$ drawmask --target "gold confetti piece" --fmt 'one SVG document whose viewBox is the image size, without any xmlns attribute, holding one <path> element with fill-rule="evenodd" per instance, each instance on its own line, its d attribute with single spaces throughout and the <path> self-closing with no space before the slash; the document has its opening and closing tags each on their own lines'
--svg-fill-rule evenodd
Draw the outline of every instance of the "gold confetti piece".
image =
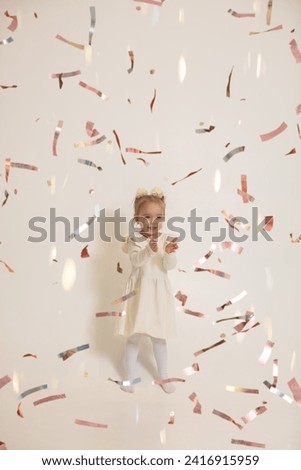
<svg viewBox="0 0 301 470">
<path fill-rule="evenodd" d="M 243 203 L 253 202 L 255 199 L 255 198 L 247 193 L 247 175 L 241 175 L 241 190 L 239 189 L 237 189 L 237 193 L 243 198 Z"/>
<path fill-rule="evenodd" d="M 298 238 L 294 239 L 292 237 L 292 233 L 290 233 L 291 242 L 294 243 L 300 243 L 301 241 L 301 234 Z"/>
<path fill-rule="evenodd" d="M 297 43 L 295 39 L 293 39 L 289 44 L 291 47 L 291 51 L 297 63 L 301 62 L 301 53 L 298 47 Z"/>
<path fill-rule="evenodd" d="M 170 412 L 168 424 L 174 424 L 175 420 L 175 414 L 173 410 L 172 412 Z"/>
<path fill-rule="evenodd" d="M 213 409 L 212 413 L 215 415 L 232 423 L 236 426 L 241 430 L 243 429 L 243 426 L 238 423 L 232 418 L 228 415 L 222 412 L 215 409 Z"/>
<path fill-rule="evenodd" d="M 195 132 L 199 134 L 204 133 L 209 133 L 216 128 L 214 127 L 216 126 L 210 125 L 209 128 L 200 129 L 196 129 Z"/>
<path fill-rule="evenodd" d="M 91 47 L 92 41 L 92 39 L 95 31 L 96 17 L 96 10 L 94 6 L 90 7 L 90 19 L 89 36 L 89 44 Z"/>
<path fill-rule="evenodd" d="M 226 340 L 222 339 L 224 340 L 221 340 L 206 348 L 204 348 L 200 350 L 195 352 L 194 355 L 195 356 L 201 355 L 202 354 L 226 342 Z"/>
<path fill-rule="evenodd" d="M 272 393 L 283 399 L 289 403 L 289 404 L 293 403 L 293 402 L 292 398 L 282 392 L 267 381 L 262 382 L 264 383 L 271 393 Z"/>
<path fill-rule="evenodd" d="M 255 394 L 259 394 L 259 390 L 257 389 L 246 388 L 237 386 L 226 386 L 226 391 L 232 392 L 245 393 Z"/>
<path fill-rule="evenodd" d="M 281 24 L 282 25 L 278 25 L 275 27 L 267 30 L 261 31 L 249 32 L 249 35 L 254 35 L 259 34 L 281 30 L 283 29 L 283 25 Z"/>
<path fill-rule="evenodd" d="M 202 412 L 202 408 L 197 396 L 195 392 L 194 392 L 188 397 L 193 403 L 194 401 L 195 405 L 193 409 L 193 412 L 197 414 L 201 414 Z"/>
<path fill-rule="evenodd" d="M 266 17 L 266 24 L 269 25 L 271 24 L 272 9 L 273 5 L 273 0 L 268 0 L 268 3 Z"/>
<path fill-rule="evenodd" d="M 196 311 L 192 311 L 192 310 L 181 307 L 177 307 L 177 311 L 194 316 L 201 318 L 208 318 L 208 315 L 206 315 L 200 312 Z"/>
<path fill-rule="evenodd" d="M 125 151 L 130 153 L 147 154 L 160 154 L 163 152 L 161 151 L 144 151 L 136 148 L 126 147 Z"/>
<path fill-rule="evenodd" d="M 233 9 L 229 9 L 228 12 L 229 13 L 233 16 L 237 18 L 238 18 L 255 17 L 255 13 L 236 13 L 238 12 L 231 10 Z"/>
<path fill-rule="evenodd" d="M 251 447 L 266 448 L 266 444 L 250 441 L 234 439 L 231 439 L 231 443 L 234 444 L 247 446 Z"/>
<path fill-rule="evenodd" d="M 11 382 L 12 379 L 7 375 L 6 376 L 0 377 L 0 389 L 2 388 L 10 382 Z"/>
<path fill-rule="evenodd" d="M 97 89 L 89 85 L 82 81 L 81 82 L 80 80 L 79 85 L 94 93 L 98 96 L 103 100 L 108 100 L 108 98 L 104 93 Z"/>
<path fill-rule="evenodd" d="M 245 416 L 241 418 L 244 423 L 247 424 L 254 420 L 256 417 L 267 411 L 267 407 L 265 406 L 260 406 L 248 412 Z"/>
<path fill-rule="evenodd" d="M 245 150 L 245 146 L 241 146 L 232 150 L 226 154 L 223 158 L 224 161 L 227 162 L 236 154 L 244 151 Z"/>
<path fill-rule="evenodd" d="M 154 5 L 158 6 L 162 6 L 162 4 L 163 4 L 165 0 L 133 0 L 136 2 L 145 3 Z"/>
<path fill-rule="evenodd" d="M 22 356 L 24 358 L 31 357 L 37 359 L 38 358 L 37 355 L 31 353 L 27 353 Z"/>
<path fill-rule="evenodd" d="M 231 277 L 231 275 L 222 271 L 217 270 L 213 269 L 208 269 L 197 267 L 195 267 L 194 271 L 197 272 L 209 272 L 215 275 L 226 279 L 230 279 Z"/>
<path fill-rule="evenodd" d="M 198 264 L 202 264 L 201 265 L 205 263 L 207 259 L 208 260 L 211 257 L 215 250 L 217 246 L 218 245 L 212 244 L 209 250 L 203 257 L 198 260 Z"/>
<path fill-rule="evenodd" d="M 199 365 L 198 363 L 193 363 L 192 366 L 186 367 L 188 368 L 183 369 L 184 374 L 188 376 L 194 375 L 194 374 L 200 370 Z"/>
<path fill-rule="evenodd" d="M 0 263 L 4 264 L 4 265 L 9 272 L 13 273 L 14 271 L 7 263 L 0 259 Z"/>
<path fill-rule="evenodd" d="M 272 352 L 272 349 L 275 343 L 269 340 L 268 340 L 261 355 L 260 356 L 258 361 L 261 365 L 265 365 L 267 362 Z"/>
<path fill-rule="evenodd" d="M 299 405 L 301 405 L 301 388 L 295 378 L 292 378 L 288 383 L 288 385 L 293 395 L 295 400 L 298 404 Z"/>
<path fill-rule="evenodd" d="M 57 400 L 66 398 L 66 395 L 64 394 L 56 394 L 58 395 L 53 395 L 45 397 L 41 399 L 34 401 L 33 404 L 35 406 L 37 406 L 44 403 Z"/>
<path fill-rule="evenodd" d="M 126 311 L 124 310 L 122 311 L 108 311 L 100 312 L 96 313 L 96 317 L 122 317 L 126 315 Z"/>
<path fill-rule="evenodd" d="M 265 221 L 264 230 L 269 231 L 271 231 L 273 227 L 273 224 L 274 220 L 273 216 L 265 216 Z"/>
<path fill-rule="evenodd" d="M 63 85 L 63 81 L 62 78 L 69 78 L 81 74 L 81 71 L 79 70 L 75 70 L 77 71 L 62 73 L 58 73 L 50 74 L 49 78 L 58 78 L 59 82 L 59 88 L 61 89 Z"/>
<path fill-rule="evenodd" d="M 90 121 L 87 121 L 86 126 L 86 131 L 89 136 L 93 138 L 94 137 L 95 137 L 100 134 L 99 133 L 98 130 L 94 128 L 94 123 Z"/>
<path fill-rule="evenodd" d="M 29 395 L 33 393 L 35 393 L 41 390 L 49 388 L 47 384 L 44 384 L 36 387 L 34 387 L 23 392 L 19 395 L 19 399 L 22 399 Z"/>
<path fill-rule="evenodd" d="M 123 269 L 121 267 L 119 262 L 117 262 L 117 272 L 122 273 L 123 273 Z"/>
<path fill-rule="evenodd" d="M 112 305 L 117 305 L 115 304 L 121 303 L 131 298 L 137 294 L 138 290 L 137 288 L 129 293 L 113 301 L 112 300 Z"/>
<path fill-rule="evenodd" d="M 2 89 L 15 88 L 18 86 L 16 85 L 0 85 L 1 90 Z"/>
<path fill-rule="evenodd" d="M 89 253 L 88 252 L 88 245 L 87 245 L 82 249 L 81 254 L 81 258 L 85 258 L 90 257 Z"/>
<path fill-rule="evenodd" d="M 197 173 L 203 169 L 201 168 L 199 169 L 191 172 L 183 178 L 172 183 L 170 184 L 174 185 L 181 181 L 182 181 L 191 176 Z"/>
<path fill-rule="evenodd" d="M 119 148 L 121 157 L 123 164 L 126 164 L 126 162 L 123 155 L 121 148 L 120 140 L 118 135 L 116 131 L 114 130 L 113 129 L 113 133 L 115 137 L 117 144 Z"/>
<path fill-rule="evenodd" d="M 220 250 L 222 251 L 226 249 L 230 249 L 230 250 L 235 252 L 237 254 L 241 254 L 242 250 L 243 252 L 243 247 L 238 244 L 234 242 L 224 241 L 219 246 Z"/>
<path fill-rule="evenodd" d="M 153 381 L 152 383 L 155 385 L 162 385 L 167 383 L 178 382 L 185 382 L 186 380 L 181 378 L 177 378 L 173 377 L 174 378 L 158 379 Z"/>
<path fill-rule="evenodd" d="M 187 296 L 186 295 L 181 293 L 181 291 L 179 291 L 175 294 L 175 298 L 176 298 L 181 302 L 182 306 L 184 306 L 187 300 Z"/>
<path fill-rule="evenodd" d="M 106 429 L 108 426 L 107 424 L 103 424 L 90 421 L 78 419 L 75 419 L 75 424 L 89 427 L 102 428 Z"/>
<path fill-rule="evenodd" d="M 128 51 L 128 53 L 131 63 L 131 67 L 127 70 L 129 74 L 130 73 L 133 71 L 134 65 L 134 52 L 132 51 Z"/>
<path fill-rule="evenodd" d="M 156 98 L 156 89 L 154 89 L 154 95 L 152 99 L 150 104 L 150 108 L 151 112 L 153 112 L 153 108 Z"/>
<path fill-rule="evenodd" d="M 77 347 L 70 349 L 69 349 L 58 354 L 58 357 L 63 359 L 63 361 L 67 360 L 69 358 L 74 354 L 77 352 L 84 350 L 89 348 L 91 346 L 88 344 L 84 344 Z"/>
<path fill-rule="evenodd" d="M 289 152 L 284 155 L 288 156 L 286 155 L 291 155 L 296 154 L 296 148 L 292 148 Z"/>
<path fill-rule="evenodd" d="M 72 41 L 68 40 L 61 36 L 62 35 L 57 34 L 56 36 L 56 40 L 57 39 L 70 45 L 74 47 L 79 49 L 84 50 L 85 46 L 82 44 L 76 43 Z"/>
<path fill-rule="evenodd" d="M 21 409 L 21 403 L 22 403 L 21 401 L 18 405 L 17 410 L 17 415 L 22 418 L 24 418 L 24 416 Z"/>
<path fill-rule="evenodd" d="M 278 359 L 274 359 L 273 362 L 273 382 L 272 386 L 275 387 L 277 386 L 278 378 Z"/>
<path fill-rule="evenodd" d="M 121 381 L 110 379 L 112 378 L 108 378 L 108 380 L 114 383 L 115 383 L 120 386 L 129 386 L 134 385 L 141 382 L 141 378 L 139 377 L 132 380 Z"/>
<path fill-rule="evenodd" d="M 227 85 L 226 92 L 226 96 L 229 97 L 230 97 L 230 90 L 232 75 L 234 67 L 235 66 L 233 66 L 229 75 Z"/>
<path fill-rule="evenodd" d="M 81 141 L 77 143 L 74 143 L 74 147 L 77 148 L 89 147 L 90 146 L 96 145 L 103 142 L 105 139 L 106 141 L 106 137 L 107 136 L 103 135 L 102 136 L 92 141 Z"/>
<path fill-rule="evenodd" d="M 235 297 L 231 299 L 227 302 L 216 309 L 218 311 L 222 311 L 225 307 L 233 304 L 237 302 L 247 295 L 247 293 L 244 289 L 242 292 Z"/>
<path fill-rule="evenodd" d="M 52 154 L 53 156 L 57 156 L 57 142 L 61 132 L 64 122 L 65 121 L 59 120 L 57 124 L 53 140 L 52 149 Z"/>
<path fill-rule="evenodd" d="M 15 40 L 11 37 L 12 36 L 8 37 L 0 41 L 0 45 L 6 45 L 11 43 Z"/>
<path fill-rule="evenodd" d="M 89 166 L 97 168 L 100 171 L 102 171 L 102 167 L 98 166 L 93 162 L 89 160 L 78 158 L 78 162 L 86 165 Z"/>
</svg>

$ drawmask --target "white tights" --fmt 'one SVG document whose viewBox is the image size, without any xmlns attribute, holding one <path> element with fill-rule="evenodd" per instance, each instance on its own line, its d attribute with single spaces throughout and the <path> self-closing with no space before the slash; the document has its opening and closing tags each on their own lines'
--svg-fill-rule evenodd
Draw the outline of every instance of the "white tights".
<svg viewBox="0 0 301 470">
<path fill-rule="evenodd" d="M 128 337 L 126 345 L 125 360 L 126 380 L 131 381 L 135 380 L 135 372 L 140 343 L 142 335 L 137 333 L 129 337 Z M 167 347 L 166 340 L 152 337 L 150 337 L 152 342 L 153 349 L 154 355 L 156 362 L 160 379 L 168 378 L 167 363 Z M 161 386 L 166 393 L 171 393 L 175 391 L 174 385 L 170 383 L 166 383 L 161 385 Z M 133 385 L 122 385 L 121 389 L 128 392 L 134 392 L 134 388 Z"/>
</svg>

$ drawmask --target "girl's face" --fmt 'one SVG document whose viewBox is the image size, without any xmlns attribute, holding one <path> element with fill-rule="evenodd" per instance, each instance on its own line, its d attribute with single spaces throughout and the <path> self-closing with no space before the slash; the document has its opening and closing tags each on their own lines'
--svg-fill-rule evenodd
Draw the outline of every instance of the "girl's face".
<svg viewBox="0 0 301 470">
<path fill-rule="evenodd" d="M 139 207 L 139 212 L 136 217 L 142 228 L 141 232 L 148 237 L 152 237 L 156 238 L 158 235 L 158 233 L 164 223 L 165 215 L 164 205 L 159 202 L 150 201 L 146 201 Z"/>
</svg>

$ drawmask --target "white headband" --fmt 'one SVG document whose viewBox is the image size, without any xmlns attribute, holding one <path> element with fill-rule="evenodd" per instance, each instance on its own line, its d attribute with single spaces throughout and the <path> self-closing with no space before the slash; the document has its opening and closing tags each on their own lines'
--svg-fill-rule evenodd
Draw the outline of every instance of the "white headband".
<svg viewBox="0 0 301 470">
<path fill-rule="evenodd" d="M 154 196 L 162 199 L 163 197 L 164 199 L 164 194 L 161 188 L 157 187 L 154 187 L 148 194 L 148 192 L 145 188 L 141 187 L 142 188 L 138 188 L 136 195 L 136 199 L 149 195 L 150 196 Z"/>
</svg>

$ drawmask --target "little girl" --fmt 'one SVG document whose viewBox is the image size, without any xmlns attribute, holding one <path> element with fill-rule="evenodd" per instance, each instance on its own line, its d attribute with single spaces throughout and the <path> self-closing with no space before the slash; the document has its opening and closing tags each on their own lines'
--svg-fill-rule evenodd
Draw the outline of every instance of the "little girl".
<svg viewBox="0 0 301 470">
<path fill-rule="evenodd" d="M 126 285 L 125 295 L 135 290 L 135 295 L 125 301 L 124 308 L 126 315 L 119 320 L 119 333 L 127 337 L 125 359 L 126 379 L 130 385 L 122 385 L 121 389 L 128 392 L 134 392 L 134 388 L 132 383 L 135 378 L 135 368 L 139 350 L 139 343 L 143 335 L 149 336 L 152 342 L 154 355 L 156 361 L 160 380 L 168 378 L 167 365 L 167 348 L 166 339 L 175 335 L 175 314 L 174 299 L 170 283 L 167 275 L 167 271 L 176 267 L 177 262 L 175 252 L 178 247 L 175 239 L 169 242 L 168 235 L 159 231 L 163 224 L 165 217 L 165 198 L 160 188 L 154 188 L 149 194 L 141 187 L 137 192 L 134 202 L 134 221 L 139 224 L 140 230 L 139 234 L 135 233 L 127 238 L 123 246 L 123 251 L 128 253 L 132 266 L 132 271 Z M 165 392 L 170 393 L 176 389 L 172 383 L 166 383 L 161 385 Z"/>
</svg>

